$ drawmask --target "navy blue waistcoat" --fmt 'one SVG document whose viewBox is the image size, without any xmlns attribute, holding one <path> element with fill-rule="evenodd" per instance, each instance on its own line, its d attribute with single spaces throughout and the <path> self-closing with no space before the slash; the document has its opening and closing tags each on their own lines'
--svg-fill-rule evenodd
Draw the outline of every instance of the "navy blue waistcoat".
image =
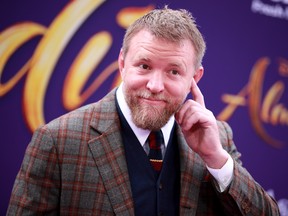
<svg viewBox="0 0 288 216">
<path fill-rule="evenodd" d="M 172 215 L 178 215 L 179 213 L 180 180 L 180 167 L 178 146 L 174 134 L 174 129 L 172 130 L 170 139 L 166 151 L 161 172 L 158 178 L 150 163 L 150 162 L 146 153 L 141 145 L 118 107 L 118 112 L 120 117 L 122 130 L 123 131 L 122 136 L 124 144 L 127 163 L 133 198 L 135 211 L 135 216 Z"/>
</svg>

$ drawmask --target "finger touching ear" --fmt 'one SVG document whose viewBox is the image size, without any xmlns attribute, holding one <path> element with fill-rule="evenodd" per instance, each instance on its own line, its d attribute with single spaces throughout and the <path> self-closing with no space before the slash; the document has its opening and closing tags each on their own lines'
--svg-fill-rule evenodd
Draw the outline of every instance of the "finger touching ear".
<svg viewBox="0 0 288 216">
<path fill-rule="evenodd" d="M 201 65 L 196 71 L 193 77 L 196 83 L 198 83 L 202 77 L 204 73 L 204 69 Z"/>
</svg>

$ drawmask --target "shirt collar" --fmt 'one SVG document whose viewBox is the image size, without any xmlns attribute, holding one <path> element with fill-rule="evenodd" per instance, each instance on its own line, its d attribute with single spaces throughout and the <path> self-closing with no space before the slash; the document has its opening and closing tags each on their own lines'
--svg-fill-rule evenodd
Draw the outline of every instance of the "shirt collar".
<svg viewBox="0 0 288 216">
<path fill-rule="evenodd" d="M 116 98 L 118 102 L 120 109 L 129 125 L 143 147 L 151 131 L 149 130 L 140 128 L 136 126 L 132 120 L 131 110 L 128 106 L 124 97 L 123 88 L 123 83 L 121 83 L 116 93 Z M 161 130 L 163 134 L 165 145 L 165 147 L 167 147 L 171 132 L 172 129 L 174 124 L 174 120 L 175 120 L 174 116 L 171 116 L 169 120 L 161 129 Z"/>
</svg>

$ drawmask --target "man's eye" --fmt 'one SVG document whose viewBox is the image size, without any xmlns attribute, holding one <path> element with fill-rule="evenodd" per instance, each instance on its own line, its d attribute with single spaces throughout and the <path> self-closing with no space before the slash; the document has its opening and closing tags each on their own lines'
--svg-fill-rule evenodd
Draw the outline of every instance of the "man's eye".
<svg viewBox="0 0 288 216">
<path fill-rule="evenodd" d="M 173 75 L 179 75 L 179 72 L 176 70 L 172 70 L 169 72 Z"/>
<path fill-rule="evenodd" d="M 141 63 L 140 68 L 147 70 L 151 69 L 150 68 L 147 64 L 142 64 Z"/>
</svg>

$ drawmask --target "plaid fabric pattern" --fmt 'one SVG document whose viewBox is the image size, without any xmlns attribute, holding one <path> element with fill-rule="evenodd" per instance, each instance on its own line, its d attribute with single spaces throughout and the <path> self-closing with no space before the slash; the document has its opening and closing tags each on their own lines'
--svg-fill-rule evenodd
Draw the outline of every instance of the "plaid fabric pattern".
<svg viewBox="0 0 288 216">
<path fill-rule="evenodd" d="M 15 182 L 6 216 L 25 215 L 112 215 L 121 216 L 134 215 L 134 203 L 131 190 L 124 147 L 122 141 L 120 123 L 115 104 L 115 89 L 98 102 L 81 108 L 63 116 L 38 129 L 35 133 L 27 149 L 22 165 Z M 218 121 L 220 139 L 223 146 L 230 154 L 234 160 L 234 173 L 233 180 L 225 192 L 221 193 L 217 192 L 217 184 L 209 174 L 201 158 L 188 147 L 180 127 L 176 125 L 177 144 L 179 148 L 181 177 L 180 202 L 180 215 L 208 216 L 213 215 L 268 215 L 279 216 L 277 204 L 249 174 L 242 166 L 239 153 L 234 145 L 232 131 L 228 124 Z"/>
<path fill-rule="evenodd" d="M 163 144 L 163 135 L 161 131 L 162 130 L 157 131 L 151 131 L 151 132 L 148 138 L 149 148 L 150 148 L 149 155 L 148 154 L 150 162 L 155 171 L 159 173 L 161 170 L 163 161 L 161 149 L 161 145 Z"/>
</svg>

